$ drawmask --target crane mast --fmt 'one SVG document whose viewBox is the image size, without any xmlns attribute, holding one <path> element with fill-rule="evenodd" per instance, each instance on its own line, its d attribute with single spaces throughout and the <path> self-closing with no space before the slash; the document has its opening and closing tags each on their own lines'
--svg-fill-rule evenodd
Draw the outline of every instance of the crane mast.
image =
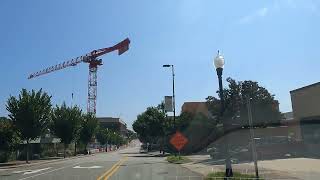
<svg viewBox="0 0 320 180">
<path fill-rule="evenodd" d="M 71 66 L 75 66 L 80 63 L 88 63 L 89 65 L 88 87 L 87 111 L 87 112 L 96 115 L 97 88 L 97 74 L 98 66 L 102 66 L 102 60 L 97 58 L 98 57 L 110 52 L 114 51 L 118 51 L 118 55 L 120 55 L 127 51 L 129 48 L 130 41 L 127 37 L 126 39 L 111 47 L 104 48 L 91 51 L 91 52 L 84 55 L 56 65 L 55 66 L 51 66 L 35 73 L 30 74 L 27 79 L 30 79 L 46 74 L 66 68 Z"/>
<path fill-rule="evenodd" d="M 88 85 L 88 97 L 87 108 L 87 112 L 96 113 L 96 109 L 97 91 L 97 74 L 98 66 L 102 65 L 102 61 L 100 58 L 99 60 L 95 59 L 95 60 L 90 61 L 89 68 Z"/>
</svg>

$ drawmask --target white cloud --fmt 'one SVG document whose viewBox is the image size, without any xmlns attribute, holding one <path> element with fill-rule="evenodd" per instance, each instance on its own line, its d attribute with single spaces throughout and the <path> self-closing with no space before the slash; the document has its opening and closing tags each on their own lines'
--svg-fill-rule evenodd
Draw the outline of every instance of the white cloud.
<svg viewBox="0 0 320 180">
<path fill-rule="evenodd" d="M 311 0 L 274 0 L 273 5 L 273 7 L 275 10 L 286 9 L 306 10 L 311 12 L 314 13 L 318 10 L 318 6 L 317 1 Z"/>
<path fill-rule="evenodd" d="M 263 9 L 259 9 L 257 13 L 260 17 L 262 17 L 266 16 L 268 12 L 268 8 L 261 8 Z"/>
<path fill-rule="evenodd" d="M 266 7 L 262 7 L 264 8 L 261 8 L 251 14 L 248 15 L 241 18 L 239 21 L 240 24 L 245 24 L 253 22 L 255 19 L 265 17 L 268 13 L 269 9 Z"/>
<path fill-rule="evenodd" d="M 318 5 L 315 1 L 311 0 L 274 0 L 270 7 L 264 7 L 257 10 L 252 13 L 241 18 L 238 22 L 240 24 L 246 24 L 251 23 L 256 20 L 264 17 L 271 13 L 273 13 L 280 10 L 281 11 L 284 9 L 289 9 L 299 11 L 303 10 L 310 13 L 316 14 L 318 10 Z"/>
</svg>

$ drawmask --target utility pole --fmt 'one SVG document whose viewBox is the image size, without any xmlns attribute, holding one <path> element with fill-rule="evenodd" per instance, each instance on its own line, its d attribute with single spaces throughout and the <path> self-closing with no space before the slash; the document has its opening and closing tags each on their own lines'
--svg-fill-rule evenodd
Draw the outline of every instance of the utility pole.
<svg viewBox="0 0 320 180">
<path fill-rule="evenodd" d="M 259 179 L 258 167 L 257 160 L 257 155 L 255 142 L 254 137 L 253 123 L 252 118 L 251 101 L 252 98 L 248 97 L 247 96 L 247 101 L 248 117 L 250 129 L 250 136 L 251 142 L 252 154 L 254 163 L 256 179 Z"/>
<path fill-rule="evenodd" d="M 175 119 L 176 121 L 176 117 L 175 112 L 176 112 L 175 103 L 175 78 L 174 65 L 166 64 L 162 66 L 165 67 L 171 67 L 172 73 L 172 80 L 173 84 L 172 82 L 173 90 L 173 97 L 172 95 L 173 100 L 172 105 L 173 103 L 173 121 L 174 131 L 176 131 L 176 123 Z"/>
<path fill-rule="evenodd" d="M 174 121 L 174 129 L 176 132 L 176 114 L 175 111 L 176 113 L 175 102 L 175 76 L 174 69 L 174 65 L 172 65 L 172 70 L 173 84 L 173 107 Z"/>
</svg>

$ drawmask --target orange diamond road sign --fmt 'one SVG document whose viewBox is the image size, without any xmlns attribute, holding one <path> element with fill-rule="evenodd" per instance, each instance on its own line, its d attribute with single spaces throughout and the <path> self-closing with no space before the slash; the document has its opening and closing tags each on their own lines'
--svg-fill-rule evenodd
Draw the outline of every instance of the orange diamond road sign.
<svg viewBox="0 0 320 180">
<path fill-rule="evenodd" d="M 178 131 L 177 131 L 170 140 L 170 143 L 179 151 L 187 144 L 188 140 L 183 134 Z"/>
</svg>

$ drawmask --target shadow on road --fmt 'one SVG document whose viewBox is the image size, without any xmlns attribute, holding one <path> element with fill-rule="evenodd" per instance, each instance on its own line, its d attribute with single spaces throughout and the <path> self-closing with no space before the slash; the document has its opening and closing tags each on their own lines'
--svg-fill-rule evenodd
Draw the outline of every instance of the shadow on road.
<svg viewBox="0 0 320 180">
<path fill-rule="evenodd" d="M 138 152 L 122 152 L 124 153 L 119 153 L 122 154 L 141 154 Z"/>
<path fill-rule="evenodd" d="M 141 154 L 139 155 L 131 155 L 127 157 L 138 157 L 139 159 L 139 157 L 143 158 L 148 157 L 165 157 L 169 155 L 155 154 L 157 155 L 147 154 Z"/>
</svg>

